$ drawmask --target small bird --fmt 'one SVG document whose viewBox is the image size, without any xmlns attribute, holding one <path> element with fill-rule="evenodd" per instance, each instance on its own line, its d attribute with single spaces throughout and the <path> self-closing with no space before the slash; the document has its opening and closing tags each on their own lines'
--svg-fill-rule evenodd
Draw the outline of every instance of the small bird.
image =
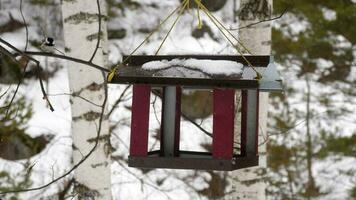
<svg viewBox="0 0 356 200">
<path fill-rule="evenodd" d="M 50 37 L 46 37 L 40 47 L 43 51 L 51 53 L 55 53 L 55 51 L 57 51 L 62 54 L 64 55 L 64 53 L 59 50 L 55 47 L 55 42 L 54 38 Z"/>
<path fill-rule="evenodd" d="M 55 43 L 53 38 L 49 37 L 48 36 L 45 40 L 45 45 L 48 46 L 55 46 Z"/>
<path fill-rule="evenodd" d="M 41 45 L 41 49 L 46 52 L 50 52 L 53 53 L 55 50 L 55 43 L 54 38 L 50 37 L 46 37 L 42 43 Z"/>
</svg>

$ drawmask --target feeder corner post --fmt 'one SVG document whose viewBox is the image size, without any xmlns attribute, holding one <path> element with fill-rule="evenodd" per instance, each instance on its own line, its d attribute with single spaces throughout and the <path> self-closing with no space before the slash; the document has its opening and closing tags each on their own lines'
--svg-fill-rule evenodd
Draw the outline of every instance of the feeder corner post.
<svg viewBox="0 0 356 200">
<path fill-rule="evenodd" d="M 257 156 L 258 152 L 258 148 L 259 118 L 259 90 L 242 90 L 242 99 L 241 122 L 241 156 Z"/>
<path fill-rule="evenodd" d="M 179 156 L 180 138 L 180 128 L 181 106 L 181 95 L 182 91 L 180 86 L 165 86 L 162 90 L 162 98 L 161 129 L 160 148 L 160 152 L 161 156 L 172 157 Z"/>
</svg>

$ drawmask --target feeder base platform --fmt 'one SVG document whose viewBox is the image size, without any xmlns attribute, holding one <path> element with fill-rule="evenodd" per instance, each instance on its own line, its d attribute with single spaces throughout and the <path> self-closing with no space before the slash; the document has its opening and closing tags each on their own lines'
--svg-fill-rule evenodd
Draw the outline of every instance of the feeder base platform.
<svg viewBox="0 0 356 200">
<path fill-rule="evenodd" d="M 139 168 L 157 168 L 180 169 L 187 169 L 208 170 L 231 171 L 239 169 L 257 166 L 259 160 L 258 156 L 241 156 L 237 155 L 232 158 L 234 159 L 219 159 L 213 158 L 211 153 L 198 152 L 184 151 L 179 151 L 179 156 L 173 157 L 168 157 L 160 156 L 160 151 L 148 152 L 148 156 L 129 156 L 129 166 Z"/>
</svg>

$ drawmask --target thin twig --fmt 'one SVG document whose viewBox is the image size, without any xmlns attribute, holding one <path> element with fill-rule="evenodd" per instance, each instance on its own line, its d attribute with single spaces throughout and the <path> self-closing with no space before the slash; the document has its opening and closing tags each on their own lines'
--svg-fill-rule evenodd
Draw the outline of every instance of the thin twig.
<svg viewBox="0 0 356 200">
<path fill-rule="evenodd" d="M 121 94 L 120 96 L 113 105 L 113 106 L 109 112 L 108 115 L 109 116 L 111 115 L 117 106 L 122 100 L 124 96 L 128 90 L 131 86 L 132 85 L 128 85 Z"/>
<path fill-rule="evenodd" d="M 98 50 L 100 45 L 101 35 L 101 25 L 102 21 L 100 20 L 102 20 L 101 11 L 100 4 L 99 0 L 97 0 L 98 14 L 98 35 L 97 33 L 98 37 L 96 47 L 91 58 L 90 59 L 89 61 L 91 64 Z"/>
<path fill-rule="evenodd" d="M 161 122 L 157 115 L 156 108 L 155 103 L 156 105 L 157 96 L 155 96 L 154 101 L 152 103 L 153 110 L 155 118 L 158 124 L 161 126 Z"/>
<path fill-rule="evenodd" d="M 142 183 L 147 185 L 151 187 L 159 192 L 160 192 L 168 198 L 166 199 L 171 199 L 171 197 L 165 192 L 164 191 L 162 188 L 160 188 L 154 184 L 144 180 L 137 175 L 131 171 L 125 166 L 120 162 L 118 161 L 116 162 L 125 170 L 134 177 Z"/>
<path fill-rule="evenodd" d="M 7 117 L 9 113 L 11 107 L 16 96 L 20 86 L 23 80 L 24 74 L 28 65 L 29 60 L 26 60 L 23 68 L 23 75 L 19 78 L 14 94 L 12 96 L 10 101 L 6 106 L 2 107 L 1 108 L 1 109 L 6 108 L 6 112 L 5 116 Z M 18 62 L 11 53 L 7 51 L 4 47 L 0 46 L 0 51 L 4 53 L 8 56 L 13 60 L 18 63 L 21 64 L 19 60 Z M 6 93 L 5 91 L 4 96 Z"/>
<path fill-rule="evenodd" d="M 75 93 L 62 93 L 58 94 L 47 94 L 47 96 L 68 96 L 77 97 L 88 103 L 97 107 L 101 107 L 101 105 L 99 105 L 93 102 L 86 98 L 79 95 Z"/>
<path fill-rule="evenodd" d="M 272 21 L 279 19 L 283 17 L 285 13 L 287 13 L 289 9 L 287 6 L 279 16 L 273 18 L 267 19 L 252 23 L 242 27 L 236 28 L 232 28 L 228 30 L 232 31 L 239 30 L 249 28 L 256 25 L 267 22 Z"/>
<path fill-rule="evenodd" d="M 20 0 L 20 13 L 25 27 L 26 33 L 26 40 L 25 47 L 25 51 L 27 51 L 29 41 L 29 37 L 28 28 L 25 18 L 23 14 L 22 6 L 23 2 L 23 0 Z"/>
<path fill-rule="evenodd" d="M 111 71 L 105 68 L 90 62 L 80 59 L 72 57 L 71 57 L 64 55 L 55 54 L 47 52 L 39 52 L 25 51 L 27 52 L 23 52 L 28 55 L 37 56 L 52 57 L 71 61 L 82 64 L 89 66 L 104 72 L 109 72 Z"/>
<path fill-rule="evenodd" d="M 68 171 L 62 175 L 43 185 L 38 187 L 26 189 L 14 190 L 5 191 L 0 193 L 1 194 L 16 193 L 34 191 L 43 189 L 47 187 L 72 173 L 75 169 L 79 167 L 84 161 L 88 159 L 98 146 L 101 132 L 102 128 L 102 123 L 105 117 L 106 119 L 105 110 L 106 106 L 108 97 L 108 93 L 107 82 L 105 72 L 109 72 L 105 68 L 92 64 L 91 62 L 95 55 L 100 44 L 101 16 L 99 0 L 97 0 L 99 13 L 99 34 L 98 32 L 99 37 L 96 49 L 90 61 L 85 61 L 74 58 L 71 58 L 64 55 L 47 54 L 45 53 L 39 54 L 39 52 L 33 52 L 31 53 L 34 55 L 41 55 L 49 57 L 55 57 L 65 59 L 84 64 L 88 65 L 101 70 L 104 83 L 105 93 L 104 101 L 101 106 L 102 109 L 100 115 L 98 127 L 97 132 L 97 136 L 93 148 L 76 164 Z M 39 77 L 41 88 L 43 94 L 43 98 L 47 100 L 52 111 L 54 110 L 50 103 L 48 99 L 43 86 L 42 79 L 40 75 L 41 69 L 38 61 L 27 54 L 32 52 L 27 52 L 24 53 L 4 40 L 0 38 L 0 42 L 6 45 L 21 55 L 29 60 L 34 62 L 37 66 L 37 72 Z"/>
<path fill-rule="evenodd" d="M 10 85 L 4 92 L 4 93 L 0 95 L 0 99 L 5 96 L 11 87 Z"/>
<path fill-rule="evenodd" d="M 52 111 L 53 113 L 54 109 L 48 98 L 45 90 L 43 85 L 43 81 L 41 75 L 41 70 L 40 63 L 39 61 L 24 53 L 6 41 L 1 38 L 0 37 L 0 42 L 4 44 L 18 53 L 27 59 L 35 63 L 37 68 L 37 75 L 39 79 L 41 90 L 43 97 L 43 99 L 47 102 L 49 106 L 51 111 Z"/>
<path fill-rule="evenodd" d="M 181 112 L 181 116 L 184 117 L 182 118 L 188 121 L 198 128 L 198 129 L 202 131 L 202 132 L 210 137 L 214 136 L 213 135 L 213 134 L 206 130 L 197 123 L 192 119 L 188 117 L 185 113 Z M 152 93 L 157 96 L 161 98 L 162 98 L 161 94 L 158 92 L 153 90 Z"/>
<path fill-rule="evenodd" d="M 188 116 L 183 113 L 181 113 L 183 118 L 184 119 L 190 122 L 191 123 L 204 133 L 210 137 L 213 137 L 213 134 L 203 128 L 197 123 L 192 119 L 188 117 Z"/>
<path fill-rule="evenodd" d="M 77 168 L 86 160 L 88 159 L 95 150 L 97 147 L 99 143 L 99 140 L 102 128 L 102 122 L 104 118 L 105 115 L 104 114 L 107 101 L 108 95 L 107 83 L 105 74 L 102 71 L 104 81 L 105 89 L 105 97 L 102 105 L 102 109 L 100 114 L 99 123 L 97 134 L 93 148 L 90 150 L 88 154 L 87 154 L 76 164 L 68 171 L 62 175 L 44 185 L 37 187 L 26 189 L 15 190 L 11 190 L 3 192 L 0 192 L 0 195 L 4 194 L 13 193 L 19 193 L 33 191 L 40 190 L 45 188 L 57 182 L 70 174 Z"/>
</svg>

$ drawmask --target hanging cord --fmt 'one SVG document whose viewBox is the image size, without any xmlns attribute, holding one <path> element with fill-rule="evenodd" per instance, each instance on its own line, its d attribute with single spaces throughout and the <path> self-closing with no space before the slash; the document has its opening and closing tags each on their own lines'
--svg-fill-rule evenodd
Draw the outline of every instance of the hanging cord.
<svg viewBox="0 0 356 200">
<path fill-rule="evenodd" d="M 195 1 L 200 4 L 200 5 L 203 9 L 206 14 L 209 15 L 210 15 L 210 17 L 216 21 L 227 33 L 237 41 L 240 45 L 241 46 L 250 54 L 252 55 L 252 54 L 248 48 L 237 38 L 223 25 L 224 24 L 220 22 L 206 7 L 198 0 Z"/>
<path fill-rule="evenodd" d="M 111 82 L 117 71 L 120 67 L 121 66 L 128 61 L 137 50 L 142 47 L 142 45 L 146 43 L 151 37 L 154 33 L 158 31 L 174 14 L 184 6 L 186 2 L 189 2 L 189 0 L 184 0 L 181 4 L 170 13 L 155 29 L 149 33 L 143 41 L 130 53 L 122 63 L 116 66 L 112 69 L 108 75 L 108 79 L 107 77 L 108 82 Z"/>
<path fill-rule="evenodd" d="M 203 26 L 200 14 L 200 6 L 201 5 L 197 4 L 197 10 L 198 24 L 198 29 L 202 29 L 202 25 Z M 200 2 L 201 2 L 201 0 L 197 0 Z"/>
<path fill-rule="evenodd" d="M 263 77 L 255 68 L 250 62 L 243 54 L 239 47 L 232 41 L 230 37 L 231 37 L 245 50 L 252 55 L 252 54 L 243 43 L 239 40 L 208 10 L 201 2 L 201 0 L 194 0 L 197 5 L 197 13 L 199 22 L 198 26 L 199 30 L 202 26 L 202 23 L 200 13 L 200 8 L 204 12 L 218 29 L 229 42 L 238 52 L 242 57 L 249 67 L 250 67 L 255 71 L 257 75 L 256 79 L 259 80 Z M 142 47 L 142 45 L 146 43 L 153 34 L 159 30 L 162 26 L 164 24 L 179 10 L 178 15 L 168 32 L 162 41 L 155 54 L 157 55 L 166 41 L 169 35 L 182 15 L 184 11 L 190 5 L 190 0 L 184 0 L 180 5 L 167 16 L 154 30 L 150 32 L 147 36 L 126 58 L 123 62 L 111 70 L 108 76 L 108 83 L 112 80 L 120 66 L 126 63 L 138 49 Z"/>
<path fill-rule="evenodd" d="M 237 45 L 235 45 L 224 31 L 225 30 L 236 42 L 250 54 L 252 55 L 252 54 L 243 43 L 236 38 L 218 19 L 199 1 L 201 0 L 195 0 L 195 1 L 197 4 L 204 12 L 214 24 L 218 29 L 230 43 L 235 48 L 245 61 L 248 65 L 250 67 L 255 71 L 257 76 L 256 79 L 259 80 L 263 77 L 262 76 L 248 60 L 243 54 L 242 52 Z"/>
<path fill-rule="evenodd" d="M 185 4 L 181 8 L 179 12 L 177 17 L 167 33 L 165 37 L 162 41 L 155 54 L 155 55 L 159 55 L 158 54 L 168 37 L 171 32 L 175 26 L 177 22 L 178 22 L 184 11 L 189 4 L 189 0 L 185 0 Z"/>
</svg>

